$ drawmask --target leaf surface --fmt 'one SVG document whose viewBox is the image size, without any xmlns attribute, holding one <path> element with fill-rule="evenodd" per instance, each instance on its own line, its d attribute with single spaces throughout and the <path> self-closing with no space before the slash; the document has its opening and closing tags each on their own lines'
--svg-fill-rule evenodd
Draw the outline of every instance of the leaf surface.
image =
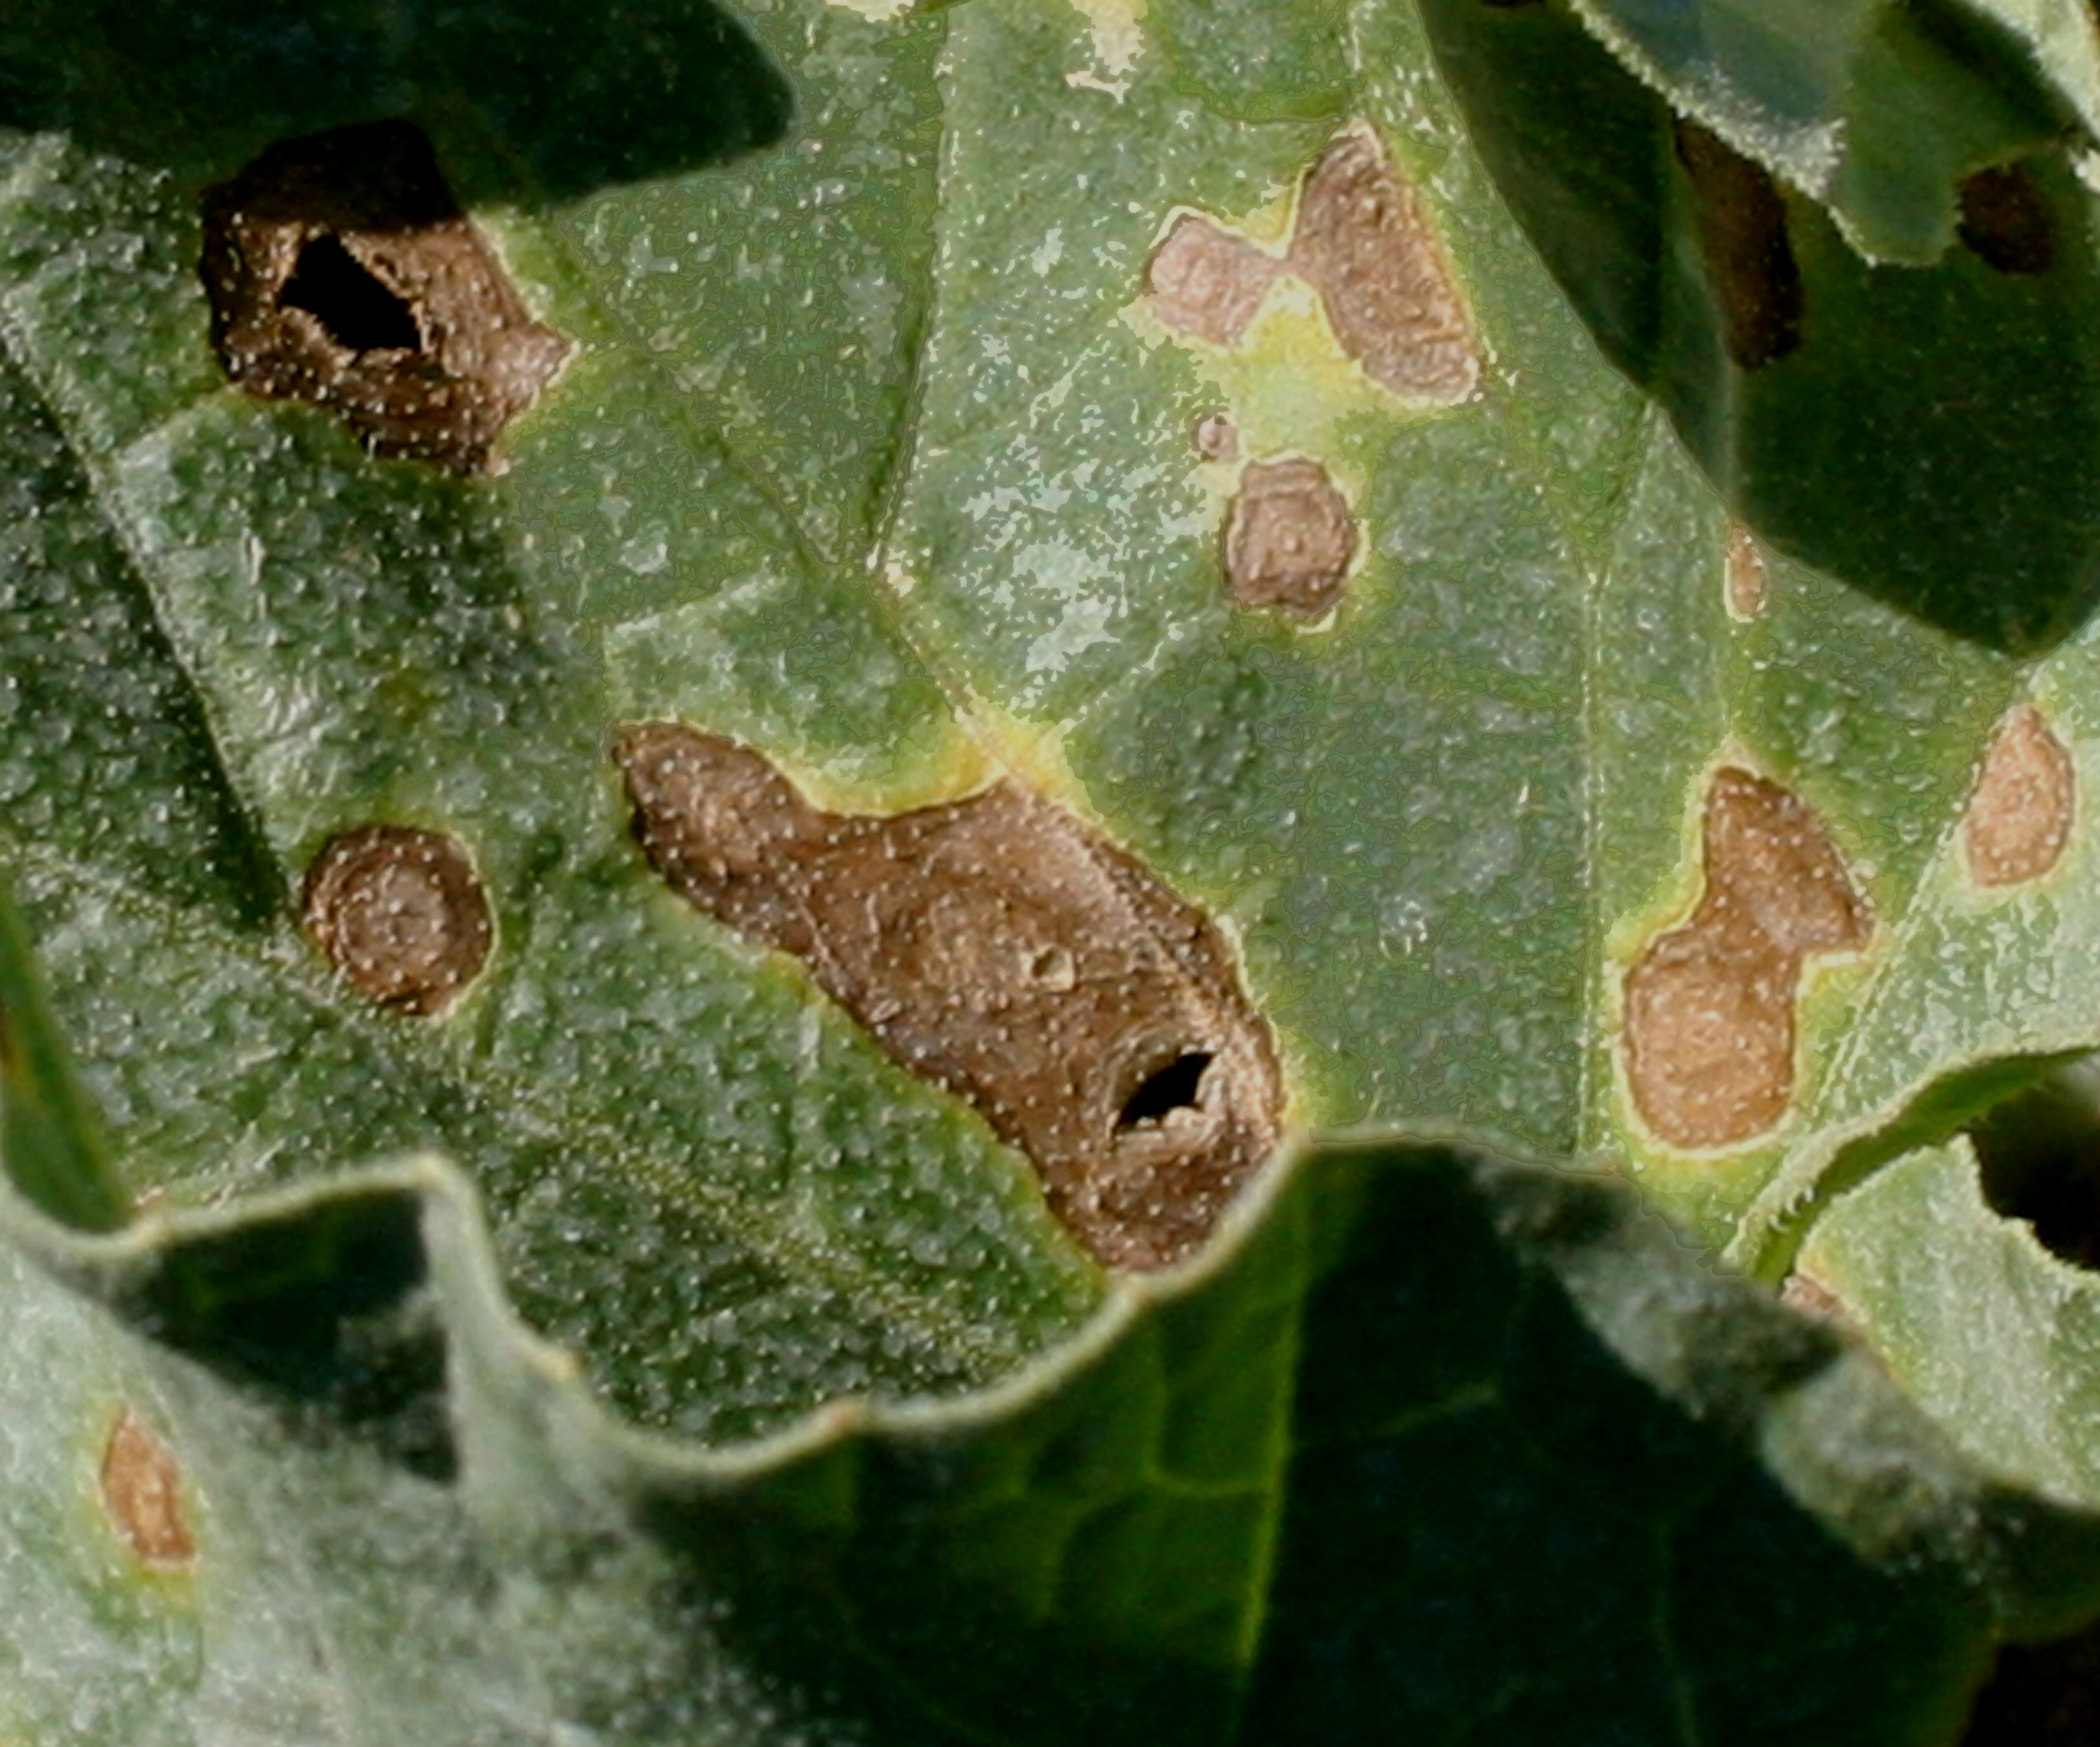
<svg viewBox="0 0 2100 1747">
<path fill-rule="evenodd" d="M 459 1740 L 565 1724 L 604 1740 L 1384 1739 L 1396 1724 L 1525 1743 L 1576 1714 L 1609 1740 L 1948 1740 L 1997 1635 L 2044 1631 L 2091 1610 L 2082 1494 L 1989 1438 L 1959 1455 L 1851 1348 L 1704 1270 L 1612 1195 L 1430 1141 L 1359 1141 L 1277 1172 L 1217 1254 L 1156 1282 L 1111 1279 L 1047 1213 L 1033 1171 L 972 1109 L 889 1059 L 802 968 L 678 901 L 632 843 L 611 748 L 621 725 L 669 719 L 755 746 L 827 808 L 889 813 L 1012 779 L 1071 811 L 1219 921 L 1281 1049 L 1297 1129 L 1496 1130 L 1533 1155 L 1623 1166 L 1683 1228 L 1776 1270 L 1811 1208 L 2063 1053 L 2090 1045 L 2080 833 L 2045 874 L 1979 900 L 1961 834 L 1992 737 L 2030 699 L 2082 772 L 2092 532 L 2089 194 L 2054 157 L 2034 172 L 2060 219 L 2049 271 L 1868 266 L 1819 211 L 1788 205 L 1807 300 L 1798 350 L 1753 371 L 1732 359 L 1669 107 L 1561 10 L 1380 0 L 1264 9 L 1002 0 L 896 15 L 776 0 L 620 10 L 585 42 L 553 17 L 205 6 L 133 31 L 96 11 L 37 7 L 0 25 L 0 826 L 24 926 L 0 934 L 11 1171 L 36 1207 L 112 1238 L 15 1220 L 24 1249 L 116 1318 L 21 1274 L 23 1312 L 127 1380 L 72 1402 L 79 1460 L 108 1448 L 115 1390 L 195 1465 L 206 1551 L 258 1589 L 175 1588 L 197 1738 L 248 1706 L 259 1739 L 395 1740 L 457 1687 Z M 572 350 L 483 478 L 369 453 L 326 409 L 244 394 L 219 367 L 201 260 L 206 193 L 283 139 L 408 117 L 531 310 Z M 1635 1080 L 1635 975 L 1718 889 L 1703 821 L 1730 782 L 1809 819 L 1868 922 L 1786 985 L 1787 1076 L 1724 1145 L 1674 1138 Z M 325 847 L 373 825 L 447 834 L 492 909 L 488 967 L 438 1017 L 386 1010 L 330 970 L 301 910 Z M 1798 134 L 1858 118 L 1894 13 L 1862 8 L 1789 33 L 1714 12 L 1714 63 Z M 1317 471 L 1354 528 L 1330 613 L 1247 605 L 1233 566 L 1255 467 Z M 1397 390 L 1328 276 L 1392 257 L 1310 216 L 1338 162 L 1370 185 L 1458 386 Z M 1260 286 L 1242 331 L 1207 339 L 1168 307 L 1160 261 L 1188 225 Z M 223 1601 L 276 1610 L 301 1678 L 281 1711 L 258 1711 Z M 2019 96 L 1939 152 L 2026 151 L 2045 103 Z M 287 1535 L 309 1556 L 279 1571 L 252 1550 Z"/>
</svg>

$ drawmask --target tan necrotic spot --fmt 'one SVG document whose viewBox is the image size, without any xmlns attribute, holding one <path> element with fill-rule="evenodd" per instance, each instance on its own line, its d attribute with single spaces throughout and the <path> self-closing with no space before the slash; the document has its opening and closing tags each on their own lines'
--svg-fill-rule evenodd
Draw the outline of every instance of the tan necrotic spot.
<svg viewBox="0 0 2100 1747">
<path fill-rule="evenodd" d="M 281 142 L 205 195 L 202 273 L 211 301 L 213 342 L 228 376 L 251 394 L 307 402 L 332 411 L 378 454 L 429 460 L 463 475 L 490 471 L 492 447 L 505 427 L 537 397 L 571 350 L 558 333 L 534 320 L 487 245 L 456 205 L 423 134 L 407 122 L 390 121 Z"/>
<path fill-rule="evenodd" d="M 1626 975 L 1623 1050 L 1629 1085 L 1642 1120 L 1659 1138 L 1676 1147 L 1705 1148 L 1741 1144 L 1776 1127 L 1790 1105 L 1795 1085 L 1796 1011 L 1800 980 L 1810 957 L 1864 948 L 1872 935 L 1872 917 L 1820 824 L 1803 802 L 1776 784 L 1737 768 L 1722 768 L 1710 785 L 1704 816 L 1704 892 L 1691 918 L 1652 941 Z"/>
<path fill-rule="evenodd" d="M 1317 620 L 1331 608 L 1342 593 L 1358 543 L 1357 526 L 1347 500 L 1320 463 L 1305 458 L 1248 464 L 1232 508 L 1225 535 L 1224 562 L 1229 597 L 1242 608 L 1277 607 L 1302 620 Z"/>
<path fill-rule="evenodd" d="M 1152 257 L 1148 271 L 1147 293 L 1153 312 L 1167 327 L 1217 346 L 1235 345 L 1242 338 L 1273 283 L 1282 271 L 1281 262 L 1254 244 L 1198 215 L 1185 215 L 1176 220 Z"/>
<path fill-rule="evenodd" d="M 2054 220 L 2045 197 L 2020 165 L 2010 165 L 1986 169 L 1968 178 L 1961 186 L 1957 234 L 1962 244 L 1987 266 L 2004 275 L 2031 275 L 2046 272 L 2055 262 Z"/>
<path fill-rule="evenodd" d="M 1720 310 L 1725 350 L 1738 367 L 1752 371 L 1775 363 L 1799 346 L 1803 310 L 1803 287 L 1791 245 L 1785 204 L 1775 182 L 1765 170 L 1695 122 L 1680 118 L 1675 124 L 1675 151 L 1693 189 L 1696 231 L 1709 282 Z"/>
<path fill-rule="evenodd" d="M 2009 887 L 2042 877 L 2056 866 L 2069 839 L 2076 814 L 2076 773 L 2071 755 L 2032 704 L 2022 704 L 2007 715 L 1989 750 L 1963 820 L 1963 843 L 1970 876 L 1978 886 L 1992 888 Z"/>
<path fill-rule="evenodd" d="M 1319 291 L 1338 342 L 1372 380 L 1400 396 L 1441 403 L 1461 401 L 1471 393 L 1478 377 L 1478 358 L 1464 310 L 1443 253 L 1412 191 L 1397 175 L 1375 131 L 1361 125 L 1338 139 L 1315 166 L 1304 188 L 1289 257 L 1290 269 Z"/>
<path fill-rule="evenodd" d="M 469 852 L 457 841 L 441 832 L 377 824 L 342 834 L 326 844 L 309 868 L 302 902 L 306 926 L 321 952 L 344 980 L 378 1005 L 417 1014 L 434 1014 L 451 1004 L 480 973 L 492 947 L 494 930 L 488 903 Z"/>
<path fill-rule="evenodd" d="M 832 813 L 812 806 L 763 757 L 732 741 L 673 724 L 632 727 L 617 744 L 638 841 L 657 873 L 695 906 L 757 940 L 796 955 L 815 981 L 904 1067 L 963 1097 L 1035 1164 L 1053 1212 L 1105 1263 L 1134 1270 L 1168 1265 L 1195 1249 L 1279 1139 L 1282 1080 L 1268 1029 L 1247 1001 L 1218 930 L 1132 859 L 1065 812 L 1006 780 L 965 799 L 888 816 Z"/>
<path fill-rule="evenodd" d="M 104 1508 L 117 1532 L 142 1564 L 159 1569 L 182 1569 L 193 1564 L 197 1553 L 188 1520 L 180 1472 L 171 1450 L 128 1406 L 121 1409 L 104 1447 L 99 1478 Z"/>
<path fill-rule="evenodd" d="M 1768 595 L 1769 582 L 1764 560 L 1749 529 L 1739 522 L 1730 524 L 1724 567 L 1727 609 L 1738 620 L 1752 620 L 1762 614 Z"/>
</svg>

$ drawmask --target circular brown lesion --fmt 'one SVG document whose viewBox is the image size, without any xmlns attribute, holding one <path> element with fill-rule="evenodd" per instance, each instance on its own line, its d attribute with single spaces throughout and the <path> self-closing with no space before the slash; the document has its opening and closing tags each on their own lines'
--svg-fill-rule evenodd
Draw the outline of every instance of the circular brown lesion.
<svg viewBox="0 0 2100 1747">
<path fill-rule="evenodd" d="M 486 896 L 468 851 L 457 839 L 442 832 L 393 825 L 369 825 L 339 834 L 324 845 L 309 868 L 303 898 L 305 926 L 320 949 L 343 980 L 380 1006 L 419 1015 L 435 1014 L 451 1005 L 481 972 L 493 944 L 493 923 Z"/>
<path fill-rule="evenodd" d="M 1232 505 L 1225 535 L 1224 565 L 1229 594 L 1234 605 L 1244 609 L 1279 608 L 1295 618 L 1308 623 L 1321 618 L 1339 601 L 1345 588 L 1359 543 L 1359 528 L 1348 501 L 1321 462 L 1300 457 L 1251 462 L 1242 470 L 1240 491 Z"/>
</svg>

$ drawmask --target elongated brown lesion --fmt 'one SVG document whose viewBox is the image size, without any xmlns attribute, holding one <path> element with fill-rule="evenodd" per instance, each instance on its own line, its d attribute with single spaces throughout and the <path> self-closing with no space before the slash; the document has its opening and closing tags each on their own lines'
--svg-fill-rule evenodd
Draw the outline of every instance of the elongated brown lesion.
<svg viewBox="0 0 2100 1747">
<path fill-rule="evenodd" d="M 1105 1264 L 1132 1270 L 1162 1267 L 1193 1252 L 1278 1142 L 1283 1089 L 1271 1034 L 1241 989 L 1229 950 L 1215 926 L 1132 858 L 1070 814 L 1008 780 L 958 800 L 888 816 L 831 812 L 812 804 L 759 753 L 721 737 L 660 722 L 629 728 L 616 744 L 639 842 L 655 869 L 690 903 L 752 938 L 789 953 L 899 1063 L 969 1101 L 1003 1139 L 1029 1155 L 1057 1217 Z"/>
</svg>

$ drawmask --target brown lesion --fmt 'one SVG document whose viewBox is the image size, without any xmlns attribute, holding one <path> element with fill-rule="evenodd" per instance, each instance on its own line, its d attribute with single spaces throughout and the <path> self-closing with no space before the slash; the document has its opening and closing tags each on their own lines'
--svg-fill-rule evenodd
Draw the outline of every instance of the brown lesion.
<svg viewBox="0 0 2100 1747">
<path fill-rule="evenodd" d="M 2049 271 L 2056 259 L 2055 222 L 2048 200 L 2023 165 L 2012 164 L 1986 169 L 1967 178 L 1960 186 L 1957 235 L 1963 246 L 1992 271 L 2011 275 L 2036 275 Z"/>
<path fill-rule="evenodd" d="M 1324 467 L 1316 460 L 1299 458 L 1248 464 L 1229 518 L 1224 542 L 1224 564 L 1229 593 L 1236 605 L 1250 609 L 1277 607 L 1303 621 L 1317 620 L 1333 607 L 1342 594 L 1360 540 L 1351 507 Z"/>
<path fill-rule="evenodd" d="M 1727 605 L 1732 617 L 1745 622 L 1762 615 L 1769 594 L 1769 577 L 1765 561 L 1749 529 L 1740 522 L 1730 524 L 1724 565 Z"/>
<path fill-rule="evenodd" d="M 491 910 L 471 856 L 464 845 L 448 834 L 413 827 L 375 823 L 342 833 L 328 841 L 310 865 L 303 890 L 302 910 L 307 932 L 341 979 L 377 1005 L 413 1015 L 435 1015 L 451 1006 L 480 975 L 493 944 Z"/>
<path fill-rule="evenodd" d="M 1185 214 L 1176 219 L 1149 263 L 1146 290 L 1153 312 L 1166 326 L 1215 346 L 1238 345 L 1282 268 L 1280 262 L 1245 238 L 1233 235 L 1200 215 Z"/>
<path fill-rule="evenodd" d="M 202 274 L 212 306 L 212 341 L 228 376 L 252 394 L 305 402 L 333 411 L 379 455 L 426 460 L 463 475 L 492 471 L 494 444 L 507 425 L 538 397 L 570 351 L 569 341 L 532 317 L 495 256 L 458 207 L 420 130 L 398 121 L 367 124 L 281 142 L 205 194 Z"/>
<path fill-rule="evenodd" d="M 104 1446 L 99 1482 L 105 1514 L 121 1538 L 143 1564 L 160 1570 L 186 1570 L 196 1561 L 196 1546 L 189 1525 L 181 1472 L 171 1449 L 128 1405 L 120 1408 Z"/>
<path fill-rule="evenodd" d="M 639 843 L 655 870 L 687 901 L 750 937 L 797 956 L 814 978 L 897 1062 L 970 1102 L 1001 1138 L 1032 1159 L 1053 1212 L 1104 1263 L 1130 1270 L 1162 1267 L 1193 1252 L 1279 1141 L 1283 1087 L 1271 1034 L 1241 989 L 1229 948 L 1215 926 L 1131 857 L 1073 816 L 1008 780 L 958 800 L 889 816 L 829 812 L 812 804 L 764 757 L 737 742 L 675 724 L 629 727 L 616 745 Z"/>
<path fill-rule="evenodd" d="M 1771 174 L 1695 121 L 1679 117 L 1674 123 L 1675 152 L 1693 187 L 1697 234 L 1709 282 L 1719 306 L 1724 343 L 1731 360 L 1745 371 L 1762 368 L 1788 355 L 1801 345 L 1804 301 L 1803 284 L 1791 245 L 1785 201 Z"/>
<path fill-rule="evenodd" d="M 1337 341 L 1372 380 L 1400 396 L 1441 403 L 1457 402 L 1471 394 L 1478 378 L 1478 360 L 1468 323 L 1443 253 L 1412 191 L 1400 177 L 1374 130 L 1361 125 L 1337 139 L 1316 165 L 1304 189 L 1289 257 L 1290 268 L 1320 293 Z"/>
<path fill-rule="evenodd" d="M 1171 227 L 1147 266 L 1146 295 L 1154 314 L 1168 327 L 1214 345 L 1240 343 L 1275 280 L 1293 275 L 1318 292 L 1339 346 L 1378 385 L 1407 398 L 1451 403 L 1471 394 L 1480 372 L 1477 349 L 1448 262 L 1414 192 L 1398 174 L 1375 130 L 1361 123 L 1340 135 L 1305 178 L 1289 249 L 1280 257 L 1202 215 L 1184 213 Z"/>
<path fill-rule="evenodd" d="M 1820 821 L 1804 802 L 1775 782 L 1736 767 L 1721 768 L 1710 781 L 1704 816 L 1704 892 L 1690 919 L 1650 942 L 1625 978 L 1624 1058 L 1629 1087 L 1642 1120 L 1657 1137 L 1674 1147 L 1709 1148 L 1741 1144 L 1776 1127 L 1790 1107 L 1796 1082 L 1796 1015 L 1800 981 L 1811 957 L 1864 949 L 1872 935 L 1872 917 Z"/>
<path fill-rule="evenodd" d="M 2009 887 L 2040 878 L 2057 866 L 2070 839 L 2076 813 L 2076 772 L 2070 753 L 2034 705 L 2023 702 L 2008 713 L 1993 740 L 1963 816 L 1962 842 L 1970 876 L 1977 885 L 1988 888 Z"/>
</svg>

